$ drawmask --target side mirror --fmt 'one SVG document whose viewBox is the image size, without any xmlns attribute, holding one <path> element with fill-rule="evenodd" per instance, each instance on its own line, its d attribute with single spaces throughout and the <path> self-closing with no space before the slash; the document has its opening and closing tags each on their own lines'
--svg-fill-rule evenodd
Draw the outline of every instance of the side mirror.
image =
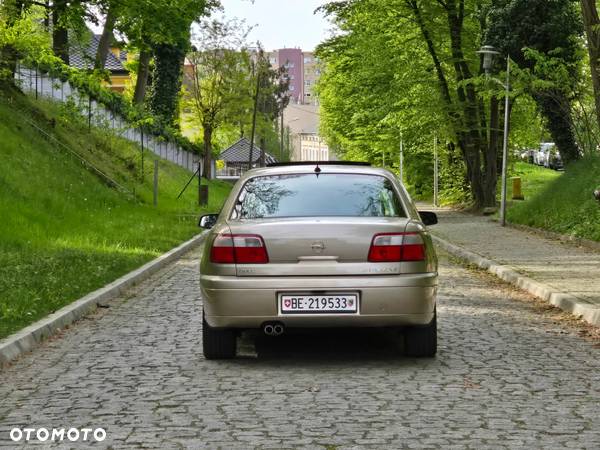
<svg viewBox="0 0 600 450">
<path fill-rule="evenodd" d="M 207 215 L 202 215 L 199 220 L 198 226 L 205 229 L 210 229 L 214 226 L 218 219 L 219 215 L 220 214 L 205 214 Z"/>
<path fill-rule="evenodd" d="M 437 224 L 438 223 L 438 219 L 436 213 L 432 212 L 424 211 L 420 211 L 419 213 L 421 220 L 424 224 L 428 226 Z"/>
</svg>

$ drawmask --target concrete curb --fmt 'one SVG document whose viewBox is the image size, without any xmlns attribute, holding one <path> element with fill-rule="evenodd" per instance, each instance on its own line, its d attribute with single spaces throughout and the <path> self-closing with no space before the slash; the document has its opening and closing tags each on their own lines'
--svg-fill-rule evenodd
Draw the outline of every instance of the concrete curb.
<svg viewBox="0 0 600 450">
<path fill-rule="evenodd" d="M 436 236 L 432 235 L 434 242 L 440 247 L 452 255 L 462 260 L 474 265 L 491 273 L 503 280 L 561 309 L 574 315 L 579 316 L 592 325 L 600 327 L 600 307 L 570 294 L 560 292 L 549 286 L 534 280 L 521 274 L 511 267 L 501 264 L 464 249 Z"/>
<path fill-rule="evenodd" d="M 38 346 L 41 342 L 59 331 L 63 328 L 95 310 L 99 304 L 117 296 L 127 289 L 139 283 L 202 243 L 206 236 L 207 232 L 203 232 L 166 253 L 103 287 L 77 300 L 55 312 L 0 341 L 0 368 L 6 364 Z"/>
</svg>

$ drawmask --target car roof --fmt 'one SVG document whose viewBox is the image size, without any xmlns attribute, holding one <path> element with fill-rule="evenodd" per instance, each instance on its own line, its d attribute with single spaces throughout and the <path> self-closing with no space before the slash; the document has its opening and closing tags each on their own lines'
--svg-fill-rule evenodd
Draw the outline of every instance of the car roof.
<svg viewBox="0 0 600 450">
<path fill-rule="evenodd" d="M 318 166 L 320 170 L 319 174 L 336 173 L 346 173 L 374 175 L 389 177 L 396 177 L 393 173 L 386 169 L 362 165 L 324 163 Z M 256 168 L 245 172 L 242 178 L 246 179 L 258 176 L 263 176 L 287 174 L 314 174 L 317 167 L 316 162 L 314 165 L 302 164 L 277 166 L 261 168 Z"/>
</svg>

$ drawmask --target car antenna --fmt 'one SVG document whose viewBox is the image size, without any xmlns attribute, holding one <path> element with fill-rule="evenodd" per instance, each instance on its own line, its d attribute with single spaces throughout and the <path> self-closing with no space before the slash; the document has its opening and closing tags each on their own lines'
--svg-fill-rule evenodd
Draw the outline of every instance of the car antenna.
<svg viewBox="0 0 600 450">
<path fill-rule="evenodd" d="M 318 162 L 314 170 L 314 171 L 317 175 L 320 174 L 321 170 L 321 167 L 320 169 Z"/>
</svg>

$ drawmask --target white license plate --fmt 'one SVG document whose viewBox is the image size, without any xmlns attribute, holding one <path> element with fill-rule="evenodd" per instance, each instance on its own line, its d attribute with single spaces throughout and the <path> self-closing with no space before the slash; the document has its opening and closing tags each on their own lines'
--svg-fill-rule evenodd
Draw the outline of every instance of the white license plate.
<svg viewBox="0 0 600 450">
<path fill-rule="evenodd" d="M 350 314 L 358 312 L 359 295 L 355 293 L 351 294 L 342 293 L 340 294 L 319 294 L 311 295 L 281 294 L 279 297 L 279 309 L 281 314 L 295 314 L 346 313 Z"/>
</svg>

